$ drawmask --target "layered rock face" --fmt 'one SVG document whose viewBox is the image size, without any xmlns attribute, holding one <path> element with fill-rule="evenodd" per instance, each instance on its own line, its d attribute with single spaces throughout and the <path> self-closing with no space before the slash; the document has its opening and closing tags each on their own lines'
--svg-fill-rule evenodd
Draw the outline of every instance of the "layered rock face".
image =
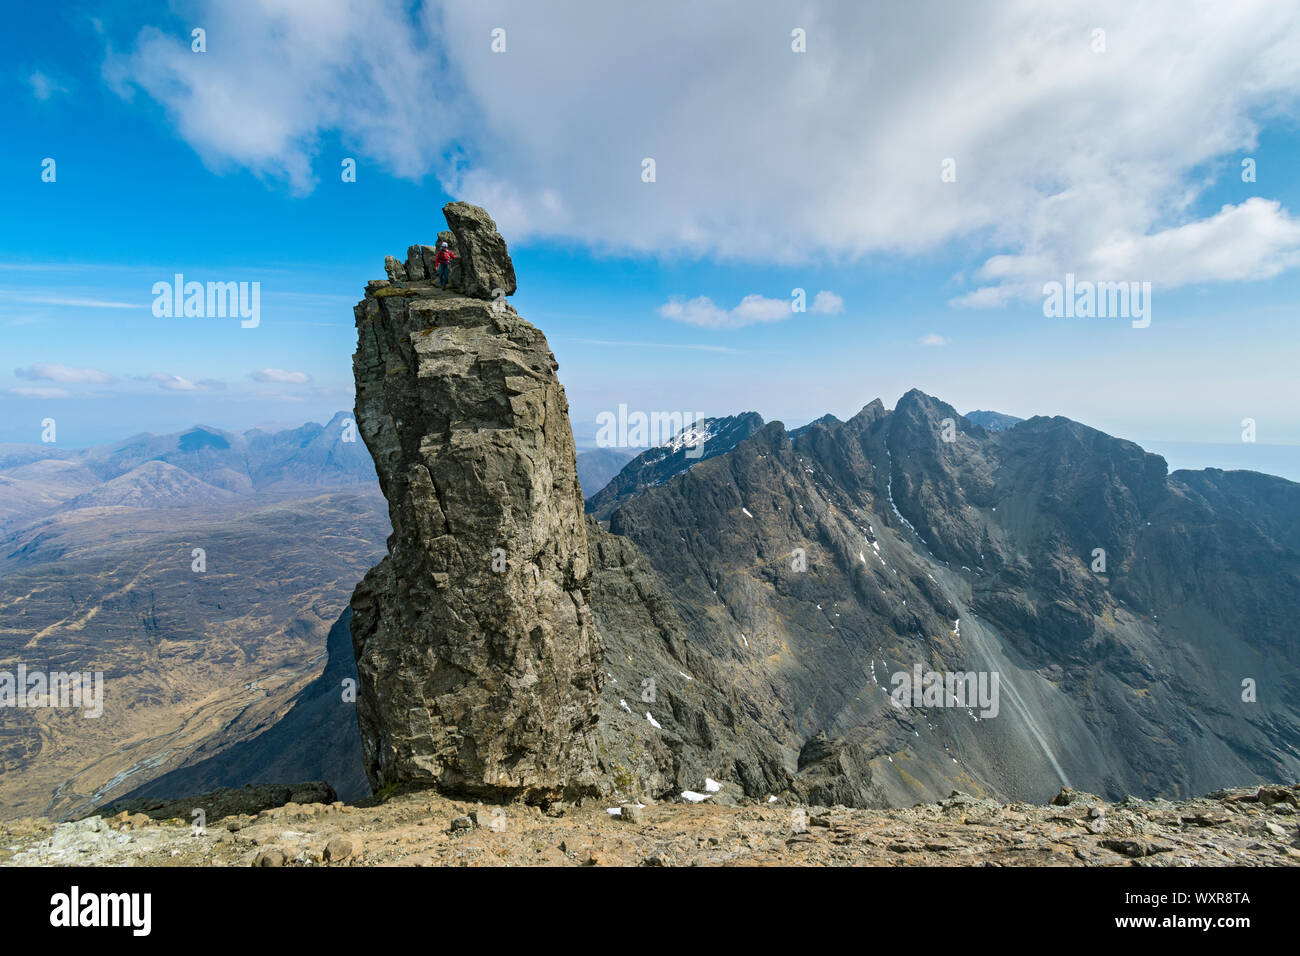
<svg viewBox="0 0 1300 956">
<path fill-rule="evenodd" d="M 376 790 L 398 783 L 427 784 L 451 793 L 545 800 L 596 789 L 596 723 L 603 651 L 589 604 L 590 565 L 566 399 L 545 337 L 500 298 L 514 290 L 513 265 L 492 220 L 480 209 L 455 202 L 444 209 L 459 260 L 450 288 L 444 293 L 429 278 L 433 249 L 414 245 L 405 264 L 387 263 L 390 281 L 372 281 L 355 313 L 359 341 L 354 359 L 357 423 L 374 460 L 393 525 L 388 557 L 368 573 L 354 593 L 352 633 L 359 674 L 358 718 L 368 778 Z"/>
</svg>

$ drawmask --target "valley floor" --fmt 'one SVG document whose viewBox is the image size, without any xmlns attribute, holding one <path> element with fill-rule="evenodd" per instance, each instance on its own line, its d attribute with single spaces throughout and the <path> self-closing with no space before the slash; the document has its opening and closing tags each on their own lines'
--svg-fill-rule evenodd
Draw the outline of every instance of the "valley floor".
<svg viewBox="0 0 1300 956">
<path fill-rule="evenodd" d="M 0 823 L 0 864 L 12 866 L 77 865 L 256 866 L 580 866 L 693 865 L 865 866 L 1181 866 L 1300 865 L 1299 786 L 1229 789 L 1187 802 L 1127 800 L 1111 805 L 1091 795 L 1065 790 L 1048 806 L 1005 804 L 958 794 L 938 803 L 891 810 L 855 810 L 774 803 L 732 806 L 662 802 L 612 814 L 605 805 L 541 808 L 512 805 L 498 807 L 453 800 L 425 791 L 398 795 L 377 806 L 298 803 L 210 820 L 200 835 L 180 815 L 164 821 L 130 811 L 61 824 L 34 818 Z M 154 814 L 174 813 L 182 801 L 164 807 L 159 800 Z"/>
</svg>

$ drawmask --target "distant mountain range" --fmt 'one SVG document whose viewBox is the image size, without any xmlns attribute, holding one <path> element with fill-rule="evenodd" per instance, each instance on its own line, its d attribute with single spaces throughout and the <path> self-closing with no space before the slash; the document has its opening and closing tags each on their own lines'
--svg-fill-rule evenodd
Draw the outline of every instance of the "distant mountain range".
<svg viewBox="0 0 1300 956">
<path fill-rule="evenodd" d="M 633 450 L 618 448 L 597 448 L 578 452 L 576 456 L 577 475 L 585 497 L 589 497 L 603 489 L 639 452 Z"/>
<path fill-rule="evenodd" d="M 120 795 L 159 774 L 221 753 L 274 726 L 324 664 L 327 637 L 359 576 L 382 550 L 389 523 L 369 453 L 346 427 L 351 415 L 339 413 L 331 421 L 273 433 L 256 430 L 235 434 L 200 426 L 169 435 L 144 435 L 80 451 L 54 445 L 0 446 L 0 669 L 103 670 L 104 716 L 92 720 L 58 709 L 0 708 L 0 815 L 68 815 Z"/>
</svg>

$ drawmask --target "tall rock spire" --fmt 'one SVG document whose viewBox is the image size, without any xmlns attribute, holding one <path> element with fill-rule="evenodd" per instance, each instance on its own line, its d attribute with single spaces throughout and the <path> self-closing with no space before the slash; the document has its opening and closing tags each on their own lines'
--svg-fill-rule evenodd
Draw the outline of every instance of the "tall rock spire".
<svg viewBox="0 0 1300 956">
<path fill-rule="evenodd" d="M 405 264 L 387 259 L 388 280 L 371 281 L 355 312 L 358 340 L 354 361 L 357 425 L 372 454 L 393 522 L 388 555 L 368 573 L 353 595 L 352 635 L 359 673 L 358 716 L 368 777 L 376 789 L 406 782 L 468 795 L 545 800 L 594 790 L 597 777 L 595 731 L 604 651 L 591 614 L 589 556 L 566 395 L 556 376 L 558 366 L 543 335 L 503 300 L 515 290 L 514 266 L 492 219 L 480 208 L 454 202 L 444 208 L 458 265 L 445 292 L 432 280 L 434 247 L 412 246 Z"/>
</svg>

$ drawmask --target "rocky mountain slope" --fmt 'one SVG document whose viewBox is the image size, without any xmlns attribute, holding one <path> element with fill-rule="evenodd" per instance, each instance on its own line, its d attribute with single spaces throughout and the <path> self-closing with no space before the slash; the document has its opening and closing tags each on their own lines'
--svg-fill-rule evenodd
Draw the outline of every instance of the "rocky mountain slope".
<svg viewBox="0 0 1300 956">
<path fill-rule="evenodd" d="M 113 803 L 175 797 L 212 791 L 222 787 L 239 788 L 300 780 L 318 780 L 326 783 L 340 800 L 356 801 L 372 794 L 364 772 L 354 704 L 357 672 L 351 646 L 351 609 L 347 608 L 328 633 L 326 665 L 319 675 L 290 699 L 286 713 L 267 730 L 232 744 L 228 734 L 198 745 L 181 766 L 125 793 Z"/>
<path fill-rule="evenodd" d="M 1220 785 L 1300 775 L 1300 729 L 1294 704 L 1300 652 L 1287 623 L 1300 605 L 1300 567 L 1292 528 L 1300 485 L 1263 476 L 1175 473 L 1142 449 L 1065 419 L 1034 418 L 1004 432 L 989 432 L 937 400 L 914 390 L 889 412 L 877 400 L 845 423 L 822 422 L 791 438 L 774 422 L 734 449 L 621 503 L 610 515 L 610 531 L 634 540 L 666 584 L 694 644 L 710 652 L 764 723 L 791 745 L 822 729 L 865 746 L 876 783 L 896 804 L 932 797 L 952 787 L 1037 801 L 1065 783 L 1107 794 L 1184 795 Z M 998 673 L 1001 691 L 998 715 L 981 717 L 976 707 L 894 707 L 891 677 L 919 666 L 925 671 Z"/>
</svg>

